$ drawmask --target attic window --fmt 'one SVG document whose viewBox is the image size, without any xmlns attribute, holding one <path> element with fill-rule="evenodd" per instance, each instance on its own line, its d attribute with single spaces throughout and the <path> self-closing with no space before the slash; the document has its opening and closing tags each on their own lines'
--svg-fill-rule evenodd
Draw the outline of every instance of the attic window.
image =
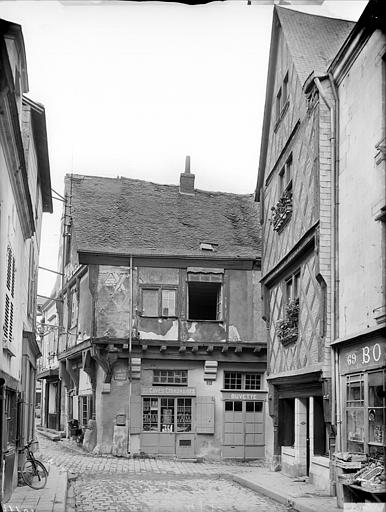
<svg viewBox="0 0 386 512">
<path fill-rule="evenodd" d="M 215 249 L 215 245 L 217 245 L 218 244 L 206 243 L 200 243 L 200 250 L 205 251 L 212 251 L 212 253 Z"/>
</svg>

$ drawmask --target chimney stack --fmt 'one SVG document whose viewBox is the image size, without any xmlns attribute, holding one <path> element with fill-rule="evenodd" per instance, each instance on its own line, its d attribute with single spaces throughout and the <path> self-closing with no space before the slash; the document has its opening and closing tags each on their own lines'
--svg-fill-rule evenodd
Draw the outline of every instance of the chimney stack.
<svg viewBox="0 0 386 512">
<path fill-rule="evenodd" d="M 185 172 L 180 174 L 180 185 L 179 190 L 181 194 L 195 195 L 194 194 L 194 185 L 195 175 L 190 173 L 190 156 L 186 156 L 185 163 Z"/>
</svg>

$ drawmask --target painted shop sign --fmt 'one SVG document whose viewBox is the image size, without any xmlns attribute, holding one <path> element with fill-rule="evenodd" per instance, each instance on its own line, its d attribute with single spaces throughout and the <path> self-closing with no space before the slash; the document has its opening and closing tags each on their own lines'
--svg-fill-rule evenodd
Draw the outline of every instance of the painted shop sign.
<svg viewBox="0 0 386 512">
<path fill-rule="evenodd" d="M 227 395 L 223 398 L 227 399 L 238 400 L 261 400 L 262 396 L 257 394 L 251 393 L 230 393 L 230 395 Z"/>
<path fill-rule="evenodd" d="M 157 387 L 141 387 L 141 395 L 145 395 L 150 396 L 148 395 L 167 396 L 177 396 L 175 395 L 184 396 L 196 396 L 196 389 L 191 387 Z"/>
<path fill-rule="evenodd" d="M 341 349 L 340 356 L 340 361 L 341 373 L 350 373 L 359 370 L 365 370 L 369 368 L 380 367 L 384 366 L 386 363 L 386 340 L 376 339 L 378 340 L 371 341 L 353 346 L 348 346 Z"/>
</svg>

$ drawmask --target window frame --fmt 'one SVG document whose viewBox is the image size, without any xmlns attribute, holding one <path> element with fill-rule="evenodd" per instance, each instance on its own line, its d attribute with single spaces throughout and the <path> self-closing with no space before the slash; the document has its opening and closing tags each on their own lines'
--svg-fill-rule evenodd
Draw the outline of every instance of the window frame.
<svg viewBox="0 0 386 512">
<path fill-rule="evenodd" d="M 188 370 L 182 369 L 153 369 L 153 373 L 152 384 L 154 386 L 168 386 L 172 385 L 175 386 L 188 386 Z M 161 381 L 162 377 L 162 372 L 165 372 L 166 381 L 164 382 Z M 180 382 L 176 381 L 177 374 L 179 372 Z M 169 372 L 173 378 L 169 382 Z M 157 380 L 156 378 L 156 372 L 159 373 Z"/>
<path fill-rule="evenodd" d="M 232 390 L 241 391 L 258 391 L 262 389 L 262 372 L 254 372 L 252 371 L 248 372 L 242 371 L 224 370 L 223 379 L 224 390 L 229 391 L 234 391 Z M 247 376 L 253 376 L 254 378 L 258 377 L 259 383 L 259 387 L 253 387 L 246 386 Z M 236 386 L 240 381 L 240 387 L 233 387 L 229 386 L 229 378 L 236 382 Z"/>
<path fill-rule="evenodd" d="M 294 300 L 298 300 L 299 302 L 300 296 L 301 270 L 300 267 L 289 276 L 285 280 L 285 300 L 286 304 Z"/>
<path fill-rule="evenodd" d="M 194 432 L 193 415 L 194 402 L 192 397 L 160 396 L 143 396 L 141 403 L 141 432 L 150 433 L 170 433 L 175 434 L 187 432 L 191 433 Z M 163 421 L 166 417 L 163 411 L 172 409 L 171 420 L 170 422 Z M 150 415 L 151 420 L 151 414 L 156 415 L 156 421 L 144 421 L 145 419 L 145 413 Z M 179 415 L 183 414 L 183 421 L 179 421 L 182 419 Z M 145 430 L 144 425 L 149 426 L 149 428 Z M 145 403 L 148 404 L 145 409 Z M 182 424 L 185 428 L 181 427 Z"/>
<path fill-rule="evenodd" d="M 187 320 L 191 322 L 224 322 L 224 291 L 223 280 L 210 281 L 190 280 L 192 281 L 187 280 L 186 301 L 186 312 Z M 216 318 L 210 319 L 192 318 L 190 311 L 190 295 L 189 290 L 190 286 L 208 285 L 209 284 L 214 284 L 218 287 L 216 299 Z"/>
<path fill-rule="evenodd" d="M 158 285 L 144 284 L 140 286 L 140 316 L 146 318 L 178 318 L 178 287 L 171 285 Z M 152 315 L 144 313 L 144 304 L 143 297 L 144 291 L 151 291 L 151 290 L 157 293 L 157 315 Z M 165 291 L 174 292 L 175 301 L 174 304 L 174 314 L 164 314 L 163 299 L 163 292 Z"/>
</svg>

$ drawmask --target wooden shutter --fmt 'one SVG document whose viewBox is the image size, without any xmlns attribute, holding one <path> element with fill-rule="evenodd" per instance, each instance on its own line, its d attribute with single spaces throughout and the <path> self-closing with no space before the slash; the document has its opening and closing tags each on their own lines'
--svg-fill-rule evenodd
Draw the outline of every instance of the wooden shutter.
<svg viewBox="0 0 386 512">
<path fill-rule="evenodd" d="M 214 434 L 214 422 L 215 404 L 214 397 L 208 396 L 198 396 L 196 399 L 196 414 L 197 434 Z"/>
<path fill-rule="evenodd" d="M 141 407 L 141 396 L 132 395 L 130 399 L 130 419 L 129 417 L 130 425 L 130 434 L 139 434 L 141 431 L 142 422 Z"/>
<path fill-rule="evenodd" d="M 6 283 L 5 306 L 4 317 L 3 330 L 4 338 L 9 341 L 12 341 L 13 335 L 14 304 L 13 303 L 15 287 L 15 259 L 13 255 L 11 247 L 8 247 L 7 252 L 7 272 Z"/>
</svg>

